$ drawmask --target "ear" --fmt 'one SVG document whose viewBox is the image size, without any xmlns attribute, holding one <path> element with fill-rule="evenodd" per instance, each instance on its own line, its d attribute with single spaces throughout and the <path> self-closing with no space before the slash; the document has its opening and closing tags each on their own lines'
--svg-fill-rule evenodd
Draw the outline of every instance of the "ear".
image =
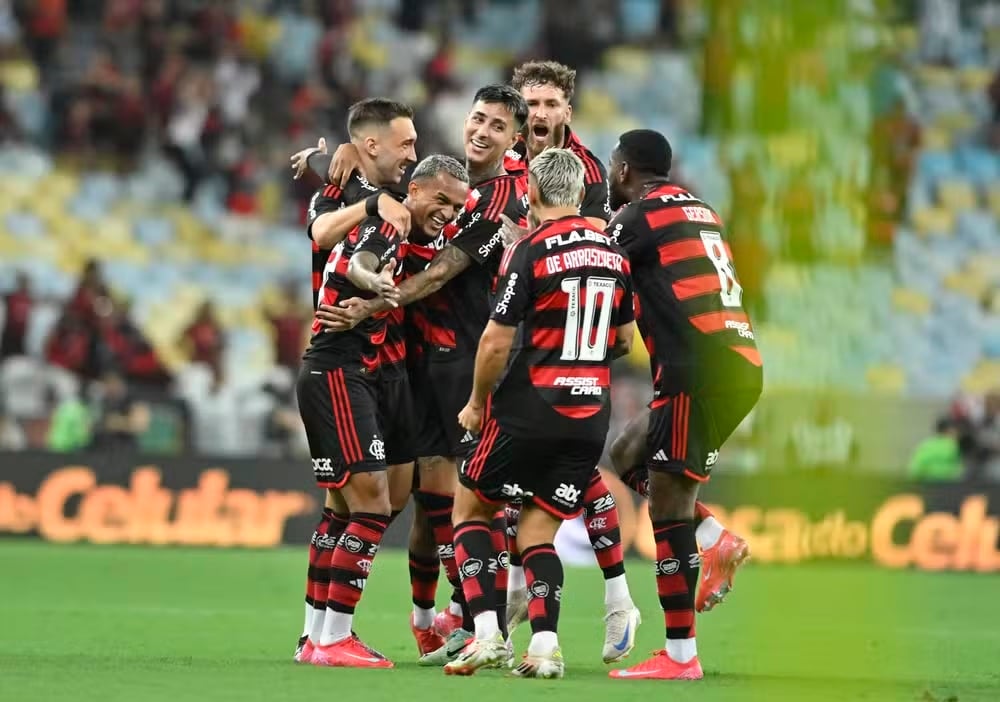
<svg viewBox="0 0 1000 702">
<path fill-rule="evenodd" d="M 567 125 L 571 123 L 572 118 L 573 108 L 571 104 L 570 103 L 567 107 L 566 121 L 565 119 L 565 121 Z"/>
<path fill-rule="evenodd" d="M 420 187 L 417 181 L 411 180 L 407 186 L 407 191 L 408 197 L 414 197 L 419 193 Z"/>
<path fill-rule="evenodd" d="M 377 155 L 378 147 L 378 143 L 376 139 L 372 136 L 364 137 L 363 146 L 366 152 L 369 156 L 373 158 Z"/>
<path fill-rule="evenodd" d="M 540 206 L 540 198 L 537 186 L 533 178 L 529 178 L 528 194 L 529 210 L 533 210 Z"/>
</svg>

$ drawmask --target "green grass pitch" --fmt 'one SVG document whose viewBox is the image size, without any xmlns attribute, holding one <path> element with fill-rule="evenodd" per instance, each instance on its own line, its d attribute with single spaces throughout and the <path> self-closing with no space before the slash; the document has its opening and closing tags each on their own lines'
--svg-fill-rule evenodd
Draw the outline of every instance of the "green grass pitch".
<svg viewBox="0 0 1000 702">
<path fill-rule="evenodd" d="M 7 702 L 69 701 L 136 702 L 316 700 L 430 702 L 450 700 L 643 701 L 813 700 L 1000 700 L 1000 576 L 879 571 L 865 565 L 816 565 L 789 567 L 749 565 L 741 573 L 730 601 L 698 619 L 699 646 L 706 677 L 702 682 L 612 681 L 599 657 L 603 628 L 602 581 L 598 568 L 568 570 L 560 632 L 568 673 L 562 681 L 517 680 L 489 670 L 470 678 L 447 678 L 440 670 L 418 668 L 408 624 L 409 592 L 405 555 L 395 552 L 380 553 L 355 625 L 364 639 L 397 662 L 395 670 L 375 671 L 314 668 L 292 664 L 290 657 L 301 624 L 305 550 L 250 551 L 47 545 L 37 542 L 0 541 L 0 700 Z M 630 562 L 632 589 L 645 617 L 632 663 L 662 645 L 662 617 L 657 605 L 650 563 Z M 522 653 L 529 632 L 521 630 L 515 638 Z M 438 601 L 447 597 L 444 580 Z"/>
</svg>

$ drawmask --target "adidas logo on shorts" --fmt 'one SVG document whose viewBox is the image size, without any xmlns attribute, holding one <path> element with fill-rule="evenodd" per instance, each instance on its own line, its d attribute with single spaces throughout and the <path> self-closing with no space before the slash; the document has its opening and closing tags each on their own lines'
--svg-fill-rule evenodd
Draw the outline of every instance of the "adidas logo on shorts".
<svg viewBox="0 0 1000 702">
<path fill-rule="evenodd" d="M 466 431 L 463 437 L 461 438 L 460 443 L 468 443 L 474 441 L 475 437 L 470 431 Z"/>
<path fill-rule="evenodd" d="M 670 460 L 666 453 L 664 449 L 661 449 L 653 455 L 652 460 L 657 461 L 667 462 Z"/>
</svg>

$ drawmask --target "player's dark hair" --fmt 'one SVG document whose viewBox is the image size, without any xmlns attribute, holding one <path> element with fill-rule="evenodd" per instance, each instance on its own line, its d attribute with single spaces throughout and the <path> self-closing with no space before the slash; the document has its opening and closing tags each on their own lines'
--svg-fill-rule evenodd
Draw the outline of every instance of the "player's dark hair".
<svg viewBox="0 0 1000 702">
<path fill-rule="evenodd" d="M 481 101 L 488 104 L 502 104 L 513 116 L 516 130 L 520 130 L 527 120 L 529 110 L 526 102 L 519 92 L 511 86 L 500 84 L 492 84 L 480 88 L 475 94 L 473 104 Z"/>
<path fill-rule="evenodd" d="M 576 70 L 555 61 L 533 61 L 522 64 L 515 69 L 511 83 L 513 87 L 519 91 L 526 86 L 541 85 L 549 84 L 562 90 L 567 101 L 571 101 L 574 94 Z"/>
<path fill-rule="evenodd" d="M 414 118 L 412 108 L 403 103 L 385 98 L 376 97 L 364 99 L 355 103 L 349 108 L 347 124 L 348 132 L 352 137 L 356 136 L 356 130 L 371 124 L 382 126 L 388 125 L 393 120 L 401 117 L 410 119 Z"/>
<path fill-rule="evenodd" d="M 636 129 L 621 134 L 616 150 L 623 161 L 639 174 L 661 177 L 668 177 L 671 169 L 672 161 L 672 149 L 667 138 L 655 130 L 643 129 Z"/>
<path fill-rule="evenodd" d="M 469 184 L 469 177 L 466 168 L 458 161 L 452 157 L 441 154 L 434 154 L 426 157 L 418 163 L 411 175 L 410 180 L 415 181 L 432 178 L 443 172 L 461 182 Z"/>
</svg>

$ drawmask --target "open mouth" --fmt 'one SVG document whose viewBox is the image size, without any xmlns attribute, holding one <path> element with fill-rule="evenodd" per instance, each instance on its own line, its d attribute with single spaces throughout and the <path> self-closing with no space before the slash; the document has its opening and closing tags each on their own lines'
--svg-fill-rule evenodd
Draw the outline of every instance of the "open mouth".
<svg viewBox="0 0 1000 702">
<path fill-rule="evenodd" d="M 440 215 L 433 215 L 429 220 L 431 227 L 434 232 L 440 231 L 448 222 Z"/>
<path fill-rule="evenodd" d="M 543 141 L 547 139 L 549 135 L 550 131 L 549 127 L 545 125 L 537 124 L 531 127 L 531 132 L 532 136 L 537 140 Z"/>
<path fill-rule="evenodd" d="M 469 142 L 472 147 L 477 150 L 482 151 L 488 150 L 490 145 L 486 142 L 478 138 L 473 137 Z"/>
</svg>

